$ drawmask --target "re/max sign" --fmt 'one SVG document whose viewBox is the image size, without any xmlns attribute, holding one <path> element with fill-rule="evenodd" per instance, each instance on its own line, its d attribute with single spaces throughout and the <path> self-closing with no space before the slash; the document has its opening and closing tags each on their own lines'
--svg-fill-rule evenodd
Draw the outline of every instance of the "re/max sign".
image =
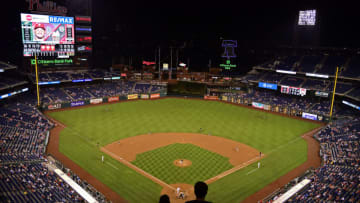
<svg viewBox="0 0 360 203">
<path fill-rule="evenodd" d="M 73 62 L 73 60 L 71 59 L 55 59 L 53 60 L 37 60 L 37 64 L 41 65 L 56 64 L 72 64 Z M 35 59 L 32 59 L 31 62 L 32 65 L 35 65 Z"/>
</svg>

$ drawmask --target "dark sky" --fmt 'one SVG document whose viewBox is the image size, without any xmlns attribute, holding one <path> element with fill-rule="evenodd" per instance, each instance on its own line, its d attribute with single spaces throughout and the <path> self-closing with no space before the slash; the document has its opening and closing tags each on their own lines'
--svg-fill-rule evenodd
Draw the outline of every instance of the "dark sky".
<svg viewBox="0 0 360 203">
<path fill-rule="evenodd" d="M 360 33 L 358 27 L 360 18 L 357 6 L 339 1 L 228 1 L 188 1 L 140 1 L 136 0 L 126 1 L 92 0 L 93 33 L 94 41 L 94 55 L 100 57 L 105 56 L 105 60 L 110 61 L 113 55 L 142 55 L 147 57 L 153 56 L 154 49 L 158 46 L 166 48 L 171 45 L 176 46 L 185 46 L 190 50 L 197 50 L 190 54 L 215 55 L 219 53 L 220 38 L 238 40 L 240 49 L 251 49 L 252 47 L 271 46 L 286 44 L 292 44 L 295 23 L 298 10 L 305 9 L 317 9 L 320 22 L 319 46 L 360 47 L 359 37 Z M 1 43 L 1 58 L 9 59 L 16 62 L 21 56 L 20 12 L 26 10 L 27 5 L 26 0 L 13 0 L 8 2 L 1 15 L 6 22 L 2 22 Z M 90 0 L 54 0 L 60 4 L 65 4 L 69 10 L 69 15 L 86 15 L 88 11 L 87 5 Z"/>
</svg>

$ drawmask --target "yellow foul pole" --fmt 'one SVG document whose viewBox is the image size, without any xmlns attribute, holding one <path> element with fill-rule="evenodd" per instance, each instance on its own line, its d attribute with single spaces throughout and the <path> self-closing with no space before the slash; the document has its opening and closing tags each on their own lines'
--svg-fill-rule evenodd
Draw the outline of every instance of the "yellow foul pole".
<svg viewBox="0 0 360 203">
<path fill-rule="evenodd" d="M 38 107 L 40 106 L 40 102 L 39 87 L 38 72 L 37 60 L 37 56 L 35 54 L 35 64 L 36 78 L 37 93 L 37 101 Z"/>
<path fill-rule="evenodd" d="M 336 89 L 337 80 L 338 74 L 338 69 L 339 69 L 337 66 L 336 73 L 334 81 L 334 85 L 332 99 L 330 113 L 330 121 L 332 117 L 333 107 L 334 101 Z"/>
</svg>

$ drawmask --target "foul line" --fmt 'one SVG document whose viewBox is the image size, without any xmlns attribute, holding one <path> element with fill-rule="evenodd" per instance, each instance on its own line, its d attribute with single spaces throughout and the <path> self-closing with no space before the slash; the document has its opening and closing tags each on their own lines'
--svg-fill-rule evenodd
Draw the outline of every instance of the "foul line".
<svg viewBox="0 0 360 203">
<path fill-rule="evenodd" d="M 248 175 L 256 171 L 257 170 L 259 169 L 257 168 L 256 168 L 252 170 L 245 175 Z"/>
<path fill-rule="evenodd" d="M 224 172 L 220 174 L 205 181 L 208 185 L 209 184 L 218 180 L 239 170 L 251 164 L 260 159 L 259 157 L 256 157 L 252 159 Z M 283 144 L 272 150 L 271 150 L 267 153 L 268 155 L 290 144 L 302 139 L 310 134 L 312 135 L 319 131 L 319 130 L 323 128 L 324 127 L 320 127 L 305 133 L 303 135 L 292 140 L 287 143 Z M 261 157 L 265 157 L 265 155 Z M 249 175 L 250 173 L 246 174 Z"/>
<path fill-rule="evenodd" d="M 114 168 L 118 170 L 121 170 L 109 162 L 106 162 L 106 164 L 107 164 Z"/>
<path fill-rule="evenodd" d="M 239 170 L 255 162 L 256 161 L 262 159 L 259 157 L 255 157 L 245 162 L 230 169 L 220 174 L 209 179 L 204 182 L 208 184 L 209 184 L 218 180 Z M 263 158 L 266 156 L 264 155 L 261 157 Z"/>
<path fill-rule="evenodd" d="M 112 157 L 119 161 L 125 165 L 133 169 L 142 175 L 150 179 L 164 187 L 167 187 L 175 191 L 176 189 L 170 185 L 152 175 L 148 173 L 143 170 L 132 164 L 128 161 L 117 155 L 104 148 L 101 148 L 101 152 L 102 151 L 108 154 Z"/>
</svg>

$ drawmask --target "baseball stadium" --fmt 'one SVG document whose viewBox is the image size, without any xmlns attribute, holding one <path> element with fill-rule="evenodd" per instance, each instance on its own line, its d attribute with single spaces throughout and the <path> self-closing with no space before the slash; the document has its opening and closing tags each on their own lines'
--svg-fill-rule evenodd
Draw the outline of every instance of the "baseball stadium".
<svg viewBox="0 0 360 203">
<path fill-rule="evenodd" d="M 289 3 L 257 4 L 232 8 L 210 5 L 204 9 L 215 15 L 197 10 L 204 5 L 195 3 L 193 8 L 184 7 L 185 12 L 176 12 L 169 3 L 125 2 L 98 2 L 90 0 L 64 1 L 23 0 L 8 8 L 8 39 L 0 58 L 0 202 L 88 202 L 93 203 L 126 202 L 139 203 L 174 202 L 178 203 L 193 202 L 233 203 L 242 202 L 360 202 L 360 57 L 359 44 L 354 43 L 355 32 L 327 34 L 336 29 L 346 30 L 348 25 L 340 22 L 356 20 L 350 11 L 357 12 L 348 5 Z M 230 29 L 212 22 L 225 20 Z M 240 26 L 234 19 L 250 21 Z M 332 14 L 335 10 L 343 13 L 342 17 Z M 257 16 L 254 11 L 263 11 L 263 16 Z M 239 15 L 235 9 L 248 10 Z"/>
</svg>

